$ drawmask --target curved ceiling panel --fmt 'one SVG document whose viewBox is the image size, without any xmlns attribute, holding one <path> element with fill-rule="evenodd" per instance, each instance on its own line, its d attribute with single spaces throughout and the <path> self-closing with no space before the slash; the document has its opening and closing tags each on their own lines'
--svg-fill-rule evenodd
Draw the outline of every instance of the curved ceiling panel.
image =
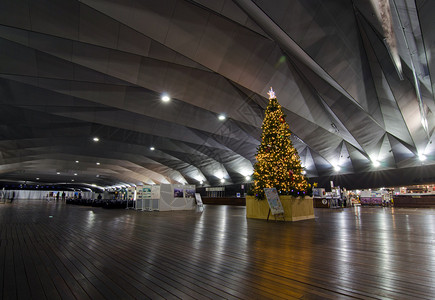
<svg viewBox="0 0 435 300">
<path fill-rule="evenodd" d="M 269 87 L 273 86 L 293 132 L 292 140 L 310 177 L 315 180 L 345 177 L 348 186 L 355 174 L 390 173 L 389 184 L 402 174 L 396 170 L 435 164 L 435 149 L 432 143 L 435 125 L 433 42 L 435 35 L 432 18 L 435 8 L 431 1 L 391 0 L 388 18 L 382 19 L 373 1 L 287 1 L 241 0 L 231 1 L 173 0 L 163 1 L 81 0 L 31 0 L 26 2 L 0 1 L 0 180 L 79 183 L 94 184 L 105 187 L 146 183 L 185 183 L 210 185 L 243 183 L 252 172 Z M 172 99 L 165 104 L 160 98 L 166 92 Z M 384 28 L 392 28 L 387 37 Z M 424 154 L 427 159 L 423 162 L 418 159 Z M 353 186 L 365 185 L 354 181 Z"/>
</svg>

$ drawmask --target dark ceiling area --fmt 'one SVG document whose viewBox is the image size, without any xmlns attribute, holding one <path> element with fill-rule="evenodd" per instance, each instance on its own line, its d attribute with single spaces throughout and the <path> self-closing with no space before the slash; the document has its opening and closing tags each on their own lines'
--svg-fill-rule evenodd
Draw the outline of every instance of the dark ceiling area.
<svg viewBox="0 0 435 300">
<path fill-rule="evenodd" d="M 293 133 L 292 139 L 309 179 L 327 185 L 330 179 L 349 188 L 421 184 L 435 181 L 434 109 L 435 35 L 435 1 L 415 0 L 312 0 L 233 0 L 146 0 L 0 0 L 0 181 L 116 187 L 133 185 L 167 183 L 211 186 L 247 183 L 253 171 L 269 89 L 273 87 Z M 166 94 L 170 101 L 161 101 Z"/>
</svg>

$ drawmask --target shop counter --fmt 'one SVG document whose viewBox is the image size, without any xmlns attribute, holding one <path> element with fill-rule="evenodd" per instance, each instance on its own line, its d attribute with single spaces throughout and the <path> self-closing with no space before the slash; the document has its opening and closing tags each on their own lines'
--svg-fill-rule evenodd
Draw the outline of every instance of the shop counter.
<svg viewBox="0 0 435 300">
<path fill-rule="evenodd" d="M 325 198 L 313 198 L 313 202 L 314 208 L 329 208 L 330 206 L 330 198 L 329 200 Z"/>
<path fill-rule="evenodd" d="M 394 207 L 405 207 L 420 208 L 418 207 L 425 208 L 434 208 L 435 206 L 435 194 L 423 193 L 415 193 L 411 194 L 406 194 L 394 195 L 393 198 L 394 203 Z"/>
</svg>

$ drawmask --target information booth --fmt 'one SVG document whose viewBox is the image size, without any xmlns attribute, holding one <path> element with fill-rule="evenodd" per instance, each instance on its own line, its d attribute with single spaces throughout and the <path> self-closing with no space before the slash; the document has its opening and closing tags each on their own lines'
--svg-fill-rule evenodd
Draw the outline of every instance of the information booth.
<svg viewBox="0 0 435 300">
<path fill-rule="evenodd" d="M 313 188 L 313 204 L 314 208 L 329 208 L 329 201 L 326 197 L 326 193 L 325 188 Z"/>
<path fill-rule="evenodd" d="M 337 208 L 342 207 L 342 201 L 343 201 L 341 192 L 340 187 L 332 187 L 330 192 L 326 192 L 324 188 L 313 188 L 313 206 L 316 208 Z"/>
</svg>

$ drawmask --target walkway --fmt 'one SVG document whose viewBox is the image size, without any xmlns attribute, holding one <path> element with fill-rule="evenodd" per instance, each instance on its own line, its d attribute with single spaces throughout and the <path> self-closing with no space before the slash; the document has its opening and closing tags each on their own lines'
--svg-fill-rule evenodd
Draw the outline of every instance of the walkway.
<svg viewBox="0 0 435 300">
<path fill-rule="evenodd" d="M 173 298 L 190 299 L 352 299 L 435 299 L 435 209 L 350 208 L 342 210 L 315 209 L 316 219 L 290 223 L 245 219 L 245 207 L 217 206 L 207 205 L 204 212 L 140 212 L 75 206 L 52 202 L 20 200 L 0 205 L 0 299 L 147 299 Z"/>
</svg>

